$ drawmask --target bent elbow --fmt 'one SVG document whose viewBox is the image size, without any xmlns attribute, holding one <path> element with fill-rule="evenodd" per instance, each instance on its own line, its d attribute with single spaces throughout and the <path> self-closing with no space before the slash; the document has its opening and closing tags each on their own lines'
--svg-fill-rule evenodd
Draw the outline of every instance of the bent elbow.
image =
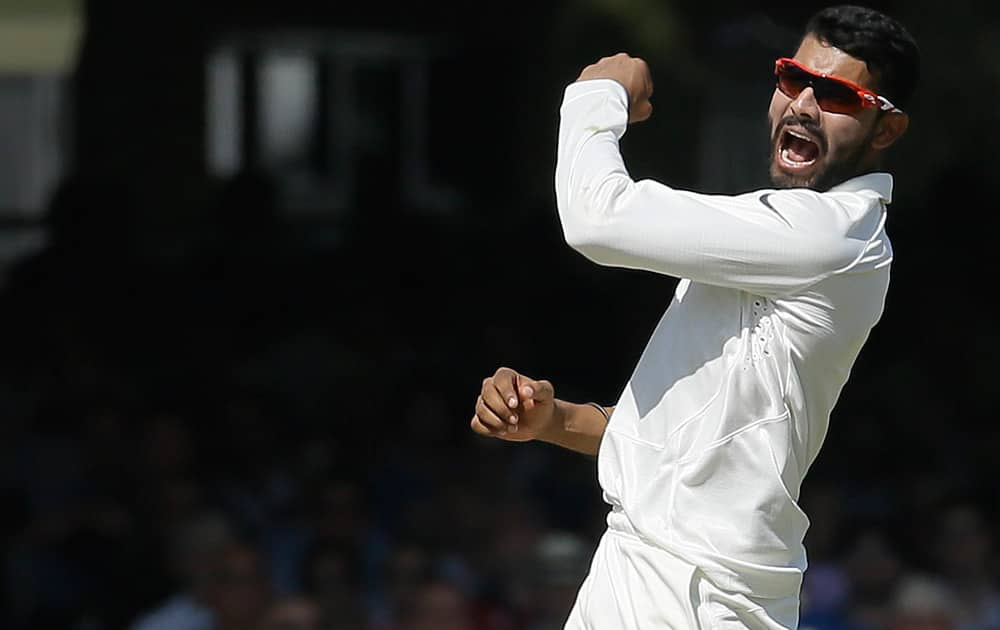
<svg viewBox="0 0 1000 630">
<path fill-rule="evenodd" d="M 603 230 L 598 226 L 590 224 L 580 224 L 569 226 L 564 224 L 564 237 L 566 242 L 571 248 L 591 261 L 601 265 L 614 265 L 616 259 L 615 250 L 608 237 L 608 230 Z"/>
<path fill-rule="evenodd" d="M 588 247 L 593 244 L 595 228 L 585 221 L 579 220 L 568 221 L 564 220 L 562 224 L 564 240 L 573 249 L 579 251 Z"/>
<path fill-rule="evenodd" d="M 593 188 L 578 191 L 571 201 L 560 204 L 560 216 L 565 240 L 570 247 L 591 259 L 600 262 L 602 252 L 606 253 L 612 250 L 615 229 L 625 211 L 622 204 L 629 198 L 629 194 L 634 188 L 634 183 L 627 178 L 609 178 Z"/>
<path fill-rule="evenodd" d="M 587 208 L 578 203 L 561 205 L 559 209 L 561 226 L 565 242 L 576 251 L 587 247 L 597 239 L 600 231 L 594 218 Z"/>
</svg>

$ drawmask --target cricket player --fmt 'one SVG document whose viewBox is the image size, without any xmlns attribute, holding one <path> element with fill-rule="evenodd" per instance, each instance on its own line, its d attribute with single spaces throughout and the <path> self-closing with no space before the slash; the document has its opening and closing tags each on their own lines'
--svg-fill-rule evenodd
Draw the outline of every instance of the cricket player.
<svg viewBox="0 0 1000 630">
<path fill-rule="evenodd" d="M 796 629 L 800 590 L 807 563 L 803 541 L 809 522 L 797 503 L 800 485 L 824 442 L 830 415 L 859 352 L 883 311 L 893 254 L 885 228 L 894 179 L 881 168 L 885 153 L 908 129 L 906 109 L 918 79 L 918 49 L 912 36 L 894 19 L 866 7 L 840 6 L 821 10 L 810 19 L 794 56 L 775 61 L 776 86 L 769 106 L 771 188 L 732 196 L 697 193 L 630 177 L 618 147 L 626 128 L 651 116 L 652 81 L 646 63 L 621 52 L 589 66 L 564 90 L 555 181 L 558 211 L 567 244 L 600 265 L 646 270 L 679 279 L 676 291 L 614 407 L 556 399 L 552 384 L 503 367 L 483 381 L 471 425 L 478 434 L 513 441 L 542 440 L 598 457 L 598 478 L 609 508 L 607 526 L 565 626 L 566 630 Z M 629 308 L 629 296 L 603 296 L 615 308 Z"/>
</svg>

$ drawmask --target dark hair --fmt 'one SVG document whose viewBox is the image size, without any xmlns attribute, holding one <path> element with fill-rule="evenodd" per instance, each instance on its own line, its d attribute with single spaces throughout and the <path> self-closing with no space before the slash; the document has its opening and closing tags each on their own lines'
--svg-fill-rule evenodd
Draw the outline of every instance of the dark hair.
<svg viewBox="0 0 1000 630">
<path fill-rule="evenodd" d="M 898 21 L 874 9 L 851 5 L 841 5 L 823 9 L 812 16 L 806 26 L 805 35 L 814 35 L 820 40 L 841 50 L 865 62 L 878 84 L 878 91 L 901 109 L 905 109 L 909 103 L 919 81 L 919 52 L 915 39 Z"/>
</svg>

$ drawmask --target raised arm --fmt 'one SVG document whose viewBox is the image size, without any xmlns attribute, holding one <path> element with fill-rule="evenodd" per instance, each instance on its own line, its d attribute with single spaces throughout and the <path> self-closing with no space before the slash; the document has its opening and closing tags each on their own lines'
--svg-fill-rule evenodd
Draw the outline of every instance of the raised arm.
<svg viewBox="0 0 1000 630">
<path fill-rule="evenodd" d="M 555 185 L 559 215 L 567 242 L 585 256 L 602 265 L 641 269 L 710 284 L 737 288 L 763 295 L 783 294 L 804 288 L 828 276 L 850 269 L 860 260 L 879 256 L 877 239 L 885 216 L 881 197 L 875 191 L 821 192 L 804 189 L 763 190 L 739 195 L 707 195 L 676 189 L 652 180 L 635 181 L 629 176 L 618 145 L 635 110 L 642 106 L 645 83 L 635 77 L 648 71 L 642 61 L 618 54 L 585 69 L 580 79 L 566 88 L 561 113 Z"/>
<path fill-rule="evenodd" d="M 592 403 L 578 404 L 555 398 L 553 387 L 549 381 L 532 379 L 502 366 L 494 375 L 483 380 L 481 392 L 477 398 L 471 428 L 480 435 L 511 441 L 541 440 L 574 451 L 591 455 L 596 455 L 613 407 L 599 407 Z"/>
</svg>

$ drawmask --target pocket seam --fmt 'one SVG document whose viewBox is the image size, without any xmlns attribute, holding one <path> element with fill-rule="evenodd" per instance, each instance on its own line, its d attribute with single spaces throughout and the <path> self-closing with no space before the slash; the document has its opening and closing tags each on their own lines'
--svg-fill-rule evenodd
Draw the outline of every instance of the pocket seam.
<svg viewBox="0 0 1000 630">
<path fill-rule="evenodd" d="M 617 437 L 621 437 L 630 441 L 662 452 L 666 446 L 665 444 L 661 445 L 627 433 L 613 429 L 610 425 L 605 429 L 606 433 L 611 433 Z"/>
<path fill-rule="evenodd" d="M 779 422 L 790 418 L 790 413 L 786 406 L 785 411 L 778 415 L 758 419 L 748 424 L 743 426 L 727 435 L 713 441 L 697 452 L 680 459 L 676 463 L 678 466 L 689 463 L 703 456 L 708 452 L 730 442 L 740 435 L 768 423 Z"/>
</svg>

